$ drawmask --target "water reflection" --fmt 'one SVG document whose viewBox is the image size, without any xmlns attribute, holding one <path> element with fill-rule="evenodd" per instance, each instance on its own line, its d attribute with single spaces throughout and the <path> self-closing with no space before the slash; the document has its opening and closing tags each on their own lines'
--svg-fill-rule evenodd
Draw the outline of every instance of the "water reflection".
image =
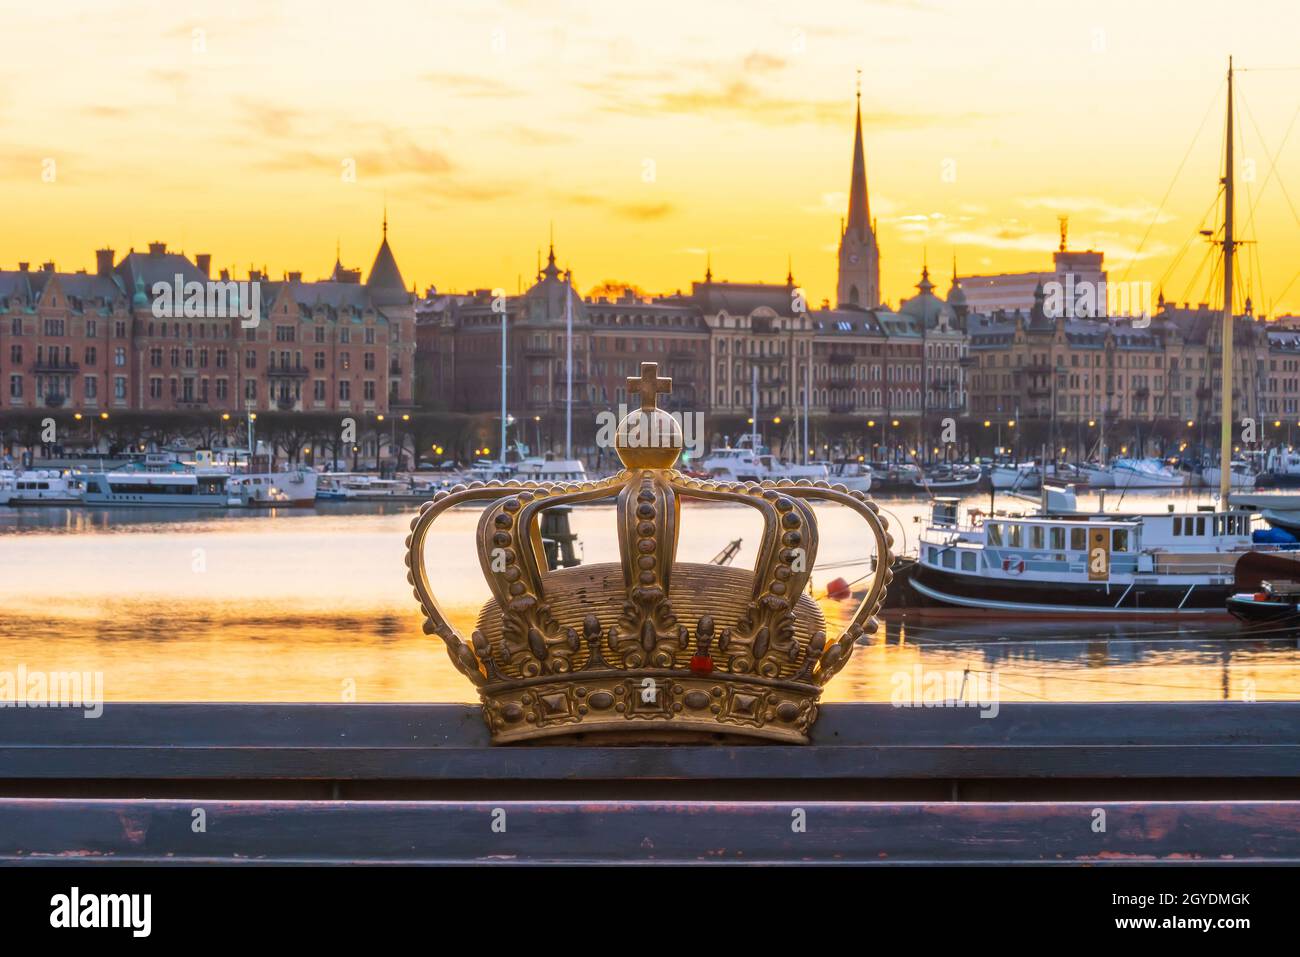
<svg viewBox="0 0 1300 957">
<path fill-rule="evenodd" d="M 402 562 L 403 542 L 414 510 L 411 506 L 331 503 L 314 510 L 186 514 L 170 510 L 0 509 L 0 669 L 102 671 L 108 700 L 470 701 L 473 691 L 447 660 L 440 641 L 423 635 Z M 927 671 L 997 675 L 1002 700 L 1300 699 L 1297 638 L 1288 632 L 1243 639 L 1232 623 L 1044 623 L 940 622 L 889 621 L 864 644 L 826 693 L 827 700 L 889 700 L 900 675 L 918 666 Z M 488 594 L 471 548 L 479 511 L 449 512 L 430 540 L 435 589 L 454 624 L 466 632 Z M 685 560 L 707 561 L 733 538 L 744 542 L 737 564 L 751 564 L 759 525 L 748 509 L 689 502 L 685 510 L 679 554 Z M 813 589 L 820 595 L 834 576 L 854 580 L 867 572 L 868 540 L 830 506 L 820 509 L 823 539 Z M 587 562 L 613 559 L 617 542 L 612 509 L 602 506 L 576 509 L 572 517 Z M 925 499 L 883 500 L 897 541 L 914 547 Z M 1171 497 L 1129 495 L 1124 507 L 1165 508 Z M 845 603 L 822 600 L 829 621 L 842 623 L 852 611 Z M 1176 507 L 1191 508 L 1205 500 L 1185 495 Z"/>
</svg>

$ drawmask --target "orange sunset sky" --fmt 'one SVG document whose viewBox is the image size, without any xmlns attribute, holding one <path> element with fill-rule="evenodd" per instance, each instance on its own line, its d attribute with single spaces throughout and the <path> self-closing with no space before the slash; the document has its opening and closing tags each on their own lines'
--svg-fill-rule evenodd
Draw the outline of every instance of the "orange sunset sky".
<svg viewBox="0 0 1300 957">
<path fill-rule="evenodd" d="M 325 276 L 340 244 L 344 264 L 370 267 L 386 202 L 392 243 L 407 282 L 448 291 L 529 283 L 553 222 L 558 256 L 584 292 L 605 280 L 629 281 L 652 293 L 683 288 L 702 276 L 708 251 L 718 278 L 783 282 L 788 258 L 813 303 L 833 295 L 836 245 L 849 182 L 855 75 L 861 79 L 871 209 L 879 224 L 884 298 L 893 303 L 911 293 L 925 255 L 936 273 L 975 273 L 1050 268 L 1060 214 L 1069 214 L 1071 247 L 1103 249 L 1112 279 L 1149 279 L 1177 301 L 1207 299 L 1206 244 L 1194 235 L 1214 201 L 1223 141 L 1224 77 L 1229 53 L 1246 72 L 1239 73 L 1239 233 L 1258 241 L 1241 259 L 1243 282 L 1260 312 L 1300 312 L 1300 57 L 1295 0 L 1271 2 L 905 2 L 435 2 L 52 2 L 8 8 L 0 89 L 5 145 L 0 151 L 0 268 L 54 259 L 60 269 L 93 268 L 95 247 L 140 248 L 155 238 L 243 274 L 251 266 Z"/>
</svg>

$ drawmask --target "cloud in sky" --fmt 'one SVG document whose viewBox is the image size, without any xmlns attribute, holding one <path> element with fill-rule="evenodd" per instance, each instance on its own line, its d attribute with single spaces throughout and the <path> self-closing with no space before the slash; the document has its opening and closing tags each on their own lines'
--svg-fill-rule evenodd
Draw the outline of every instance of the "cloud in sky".
<svg viewBox="0 0 1300 957">
<path fill-rule="evenodd" d="M 586 192 L 571 192 L 557 197 L 560 203 L 577 207 L 602 209 L 619 218 L 635 221 L 646 222 L 664 219 L 677 212 L 675 205 L 666 201 L 643 203 L 621 201 Z"/>
<path fill-rule="evenodd" d="M 1119 204 L 1092 197 L 1048 196 L 1020 197 L 1018 201 L 1024 208 L 1032 210 L 1045 210 L 1061 215 L 1069 215 L 1077 213 L 1087 214 L 1088 219 L 1102 223 L 1119 223 L 1145 225 L 1150 224 L 1157 213 L 1157 207 L 1148 203 Z M 1158 223 L 1171 222 L 1174 218 L 1171 214 L 1161 211 Z"/>
<path fill-rule="evenodd" d="M 459 97 L 482 98 L 508 98 L 520 96 L 523 91 L 491 76 L 467 73 L 431 72 L 423 74 L 422 80 L 430 84 L 440 92 Z"/>
</svg>

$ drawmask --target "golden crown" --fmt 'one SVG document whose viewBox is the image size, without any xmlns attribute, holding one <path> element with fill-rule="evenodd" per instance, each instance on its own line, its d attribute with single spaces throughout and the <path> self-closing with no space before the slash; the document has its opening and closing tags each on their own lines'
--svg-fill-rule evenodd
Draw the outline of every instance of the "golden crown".
<svg viewBox="0 0 1300 957">
<path fill-rule="evenodd" d="M 641 377 L 628 379 L 629 392 L 639 392 L 642 404 L 618 424 L 615 445 L 625 469 L 609 478 L 582 483 L 476 482 L 444 491 L 422 506 L 407 539 L 409 578 L 426 617 L 424 632 L 440 636 L 455 667 L 477 686 L 494 743 L 579 735 L 585 740 L 674 741 L 740 736 L 803 744 L 816 717 L 821 688 L 846 664 L 860 635 L 872 633 L 890 576 L 890 539 L 876 505 L 862 493 L 822 481 L 722 482 L 695 479 L 673 469 L 683 441 L 677 420 L 656 406 L 656 393 L 671 391 L 671 379 L 657 377 L 657 363 L 643 363 Z M 806 592 L 817 549 L 817 525 L 811 501 L 842 503 L 862 517 L 874 536 L 877 562 L 866 597 L 839 638 L 828 643 L 822 609 Z M 489 500 L 477 527 L 479 560 L 492 592 L 468 643 L 448 623 L 431 592 L 424 554 L 426 536 L 439 515 L 454 505 Z M 746 504 L 762 512 L 764 527 L 754 572 L 719 565 L 675 562 L 682 498 Z M 547 508 L 616 498 L 621 562 L 548 570 L 538 519 Z"/>
</svg>

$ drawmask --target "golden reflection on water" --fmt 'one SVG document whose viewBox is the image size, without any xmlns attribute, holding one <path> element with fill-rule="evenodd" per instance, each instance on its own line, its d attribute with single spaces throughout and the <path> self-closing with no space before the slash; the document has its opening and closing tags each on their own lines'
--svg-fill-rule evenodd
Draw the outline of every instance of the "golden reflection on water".
<svg viewBox="0 0 1300 957">
<path fill-rule="evenodd" d="M 424 635 L 401 561 L 411 510 L 322 511 L 234 516 L 175 516 L 59 509 L 0 518 L 0 670 L 102 671 L 107 700 L 286 701 L 471 701 L 474 690 L 450 665 L 440 641 Z M 1273 699 L 1300 699 L 1300 654 L 1293 634 L 1241 640 L 1233 625 L 1069 623 L 1013 626 L 991 623 L 936 624 L 929 622 L 885 623 L 827 689 L 825 700 L 887 700 L 913 668 L 967 674 L 968 682 L 996 674 L 1001 701 Z M 471 545 L 479 512 L 468 510 L 448 514 L 431 537 L 429 554 L 435 591 L 454 625 L 467 635 L 487 592 Z M 758 527 L 745 509 L 687 505 L 678 557 L 706 562 L 733 538 L 756 542 Z M 813 587 L 820 594 L 833 576 L 853 580 L 865 574 L 866 538 L 832 514 L 822 514 L 823 540 Z M 587 561 L 610 560 L 617 543 L 611 509 L 575 509 L 572 519 Z M 916 537 L 911 517 L 924 509 L 924 502 L 884 503 L 895 516 L 895 537 Z M 852 613 L 848 603 L 821 601 L 829 622 L 842 623 Z M 753 562 L 752 548 L 743 547 L 736 564 Z"/>
</svg>

